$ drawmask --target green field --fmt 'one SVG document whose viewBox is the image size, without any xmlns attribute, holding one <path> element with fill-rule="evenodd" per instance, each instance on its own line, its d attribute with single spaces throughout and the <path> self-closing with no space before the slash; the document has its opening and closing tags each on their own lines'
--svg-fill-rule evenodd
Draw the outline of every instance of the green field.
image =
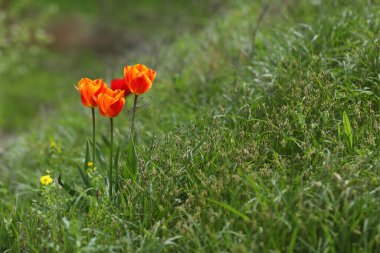
<svg viewBox="0 0 380 253">
<path fill-rule="evenodd" d="M 102 77 L 108 79 L 115 77 L 116 73 L 122 74 L 122 69 L 126 62 L 132 64 L 143 60 L 146 64 L 157 65 L 158 52 L 162 50 L 166 51 L 163 45 L 171 44 L 176 38 L 187 32 L 196 32 L 202 28 L 212 16 L 223 11 L 225 4 L 217 0 L 176 2 L 165 0 L 160 1 L 148 0 L 143 0 L 136 3 L 120 0 L 100 0 L 95 3 L 91 0 L 74 1 L 57 0 L 53 1 L 41 0 L 36 1 L 28 0 L 14 0 L 14 5 L 10 4 L 9 9 L 2 10 L 0 5 L 0 13 L 5 13 L 10 16 L 4 20 L 0 19 L 0 26 L 8 26 L 8 22 L 18 22 L 18 32 L 9 39 L 5 37 L 0 39 L 0 46 L 4 46 L 1 56 L 0 71 L 1 80 L 0 89 L 0 133 L 11 134 L 30 129 L 30 125 L 37 116 L 45 118 L 63 104 L 78 102 L 72 87 L 82 76 L 88 76 L 93 78 Z M 38 36 L 30 33 L 29 29 L 36 30 L 48 27 L 49 23 L 56 24 L 51 26 L 50 30 L 56 29 L 55 35 L 61 33 L 54 44 L 57 50 L 46 49 L 47 41 L 53 40 L 52 36 L 43 36 L 41 43 L 28 47 L 29 37 L 33 38 Z M 7 34 L 13 31 L 2 28 L 0 34 Z M 71 42 L 77 38 L 81 44 Z M 74 31 L 68 31 L 68 26 Z M 79 35 L 82 31 L 86 35 Z M 37 12 L 38 18 L 34 17 Z"/>
<path fill-rule="evenodd" d="M 150 33 L 154 51 L 136 49 L 139 53 L 113 56 L 112 60 L 99 62 L 91 52 L 75 52 L 68 54 L 44 52 L 51 61 L 58 58 L 60 63 L 47 70 L 36 64 L 35 72 L 21 78 L 42 87 L 25 93 L 22 85 L 6 89 L 5 99 L 29 102 L 28 96 L 35 97 L 33 106 L 27 106 L 22 102 L 0 104 L 2 128 L 14 132 L 0 155 L 0 251 L 8 252 L 379 252 L 380 246 L 380 75 L 380 4 L 370 0 L 344 1 L 261 1 L 241 0 L 237 1 L 207 1 L 211 6 L 201 1 L 188 1 L 187 17 L 198 21 L 179 25 L 183 32 L 174 36 L 168 26 L 157 34 Z M 75 163 L 84 164 L 87 139 L 92 135 L 90 110 L 82 106 L 73 85 L 83 76 L 97 77 L 107 75 L 108 70 L 121 75 L 123 65 L 142 62 L 157 70 L 157 79 L 148 93 L 142 96 L 136 116 L 136 126 L 139 137 L 136 149 L 139 161 L 139 171 L 136 177 L 124 178 L 118 192 L 110 200 L 106 180 L 109 156 L 108 121 L 97 114 L 97 144 L 99 154 L 95 162 L 97 169 L 81 177 Z M 115 119 L 115 143 L 121 150 L 117 165 L 120 172 L 130 171 L 130 143 L 129 132 L 132 97 L 127 97 L 126 109 Z M 182 7 L 178 3 L 168 13 L 167 23 L 174 23 Z M 49 186 L 39 185 L 40 176 L 50 174 L 55 181 Z M 70 185 L 76 194 L 71 195 L 57 183 L 60 173 L 66 185 Z M 47 109 L 16 114 L 18 105 L 26 110 L 46 104 Z M 134 22 L 115 11 L 114 22 Z M 61 4 L 62 11 L 80 7 Z M 50 78 L 61 85 L 48 86 Z M 90 190 L 83 179 L 88 178 L 91 182 Z M 100 11 L 95 8 L 88 15 L 96 15 Z M 14 120 L 9 122 L 7 115 L 14 115 Z M 214 5 L 219 5 L 219 11 L 213 12 Z M 151 9 L 160 12 L 159 4 Z"/>
</svg>

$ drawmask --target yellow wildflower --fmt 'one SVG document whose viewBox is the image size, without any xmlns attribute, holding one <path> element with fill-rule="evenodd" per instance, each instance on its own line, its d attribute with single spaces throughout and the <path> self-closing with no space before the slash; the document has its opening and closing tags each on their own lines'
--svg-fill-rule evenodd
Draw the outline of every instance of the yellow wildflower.
<svg viewBox="0 0 380 253">
<path fill-rule="evenodd" d="M 87 163 L 88 168 L 89 167 L 93 167 L 94 166 L 94 162 L 91 162 L 91 161 Z"/>
<path fill-rule="evenodd" d="M 46 186 L 51 184 L 53 181 L 53 180 L 50 175 L 47 175 L 43 176 L 40 178 L 40 182 L 41 184 Z"/>
<path fill-rule="evenodd" d="M 56 148 L 57 145 L 55 141 L 53 139 L 50 143 L 50 148 Z"/>
</svg>

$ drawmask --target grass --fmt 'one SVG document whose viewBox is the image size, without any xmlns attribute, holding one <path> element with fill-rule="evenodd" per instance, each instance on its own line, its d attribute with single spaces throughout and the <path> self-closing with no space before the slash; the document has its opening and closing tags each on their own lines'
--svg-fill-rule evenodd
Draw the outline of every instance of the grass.
<svg viewBox="0 0 380 253">
<path fill-rule="evenodd" d="M 3 26 L 7 26 L 7 22 L 14 22 L 19 26 L 20 31 L 15 33 L 11 47 L 6 39 L 2 43 L 6 46 L 5 55 L 0 71 L 2 82 L 0 89 L 0 130 L 8 134 L 15 134 L 29 129 L 30 122 L 38 116 L 42 118 L 47 114 L 55 110 L 68 102 L 73 103 L 76 98 L 73 94 L 72 87 L 82 76 L 101 77 L 111 80 L 112 74 L 119 73 L 126 61 L 136 61 L 144 56 L 153 55 L 164 45 L 168 44 L 187 31 L 196 31 L 202 28 L 209 18 L 221 12 L 226 4 L 212 0 L 189 2 L 155 1 L 147 0 L 130 3 L 118 0 L 104 1 L 80 1 L 75 3 L 59 0 L 54 2 L 43 0 L 36 1 L 24 0 L 18 0 L 11 4 L 5 4 L 4 12 L 9 12 L 9 20 L 2 21 Z M 43 46 L 51 40 L 47 35 L 34 45 L 33 37 L 38 35 L 33 34 L 29 35 L 29 29 L 33 31 L 37 29 L 42 30 L 52 24 L 68 21 L 79 16 L 88 29 L 102 29 L 109 32 L 105 36 L 110 36 L 109 49 L 105 52 L 91 48 L 92 44 L 84 48 L 80 47 L 65 51 L 44 49 Z M 33 14 L 38 13 L 38 20 Z M 57 45 L 63 42 L 57 41 Z"/>
<path fill-rule="evenodd" d="M 99 197 L 85 195 L 72 161 L 82 162 L 85 138 L 91 134 L 90 112 L 81 108 L 79 103 L 62 105 L 39 129 L 20 138 L 1 158 L 1 211 L 0 244 L 3 250 L 41 252 L 293 252 L 376 252 L 380 247 L 380 219 L 378 215 L 380 198 L 379 113 L 379 6 L 365 0 L 348 3 L 344 1 L 315 2 L 295 1 L 287 4 L 272 3 L 256 33 L 256 22 L 264 6 L 248 1 L 233 2 L 224 16 L 215 18 L 202 32 L 185 35 L 163 50 L 157 58 L 147 61 L 158 69 L 159 77 L 154 87 L 144 99 L 150 105 L 139 110 L 136 118 L 140 139 L 138 152 L 143 172 L 136 180 L 128 180 L 114 203 L 110 203 L 100 175 L 105 174 L 106 166 L 99 166 L 98 172 L 90 175 L 100 193 Z M 65 181 L 84 193 L 72 199 L 59 187 L 38 188 L 38 178 L 47 169 L 56 178 L 61 171 Z M 126 116 L 116 118 L 116 140 L 123 150 L 128 146 Z M 103 154 L 107 154 L 107 138 L 98 138 Z M 100 133 L 107 133 L 107 122 L 99 118 Z M 119 164 L 121 169 L 126 169 L 126 158 L 124 150 Z"/>
</svg>

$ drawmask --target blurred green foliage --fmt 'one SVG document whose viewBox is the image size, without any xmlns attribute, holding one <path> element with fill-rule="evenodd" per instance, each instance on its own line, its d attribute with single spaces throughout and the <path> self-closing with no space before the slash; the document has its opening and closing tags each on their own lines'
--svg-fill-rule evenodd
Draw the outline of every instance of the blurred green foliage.
<svg viewBox="0 0 380 253">
<path fill-rule="evenodd" d="M 17 74 L 17 73 L 21 74 L 25 72 L 30 59 L 36 58 L 41 51 L 41 47 L 51 41 L 51 38 L 44 29 L 47 21 L 52 13 L 53 9 L 51 8 L 46 8 L 43 10 L 35 10 L 35 6 L 32 1 L 27 1 L 4 1 L 0 2 L 0 46 L 1 52 L 0 71 L 0 75 L 4 76 L 9 72 Z"/>
<path fill-rule="evenodd" d="M 169 43 L 179 36 L 187 31 L 196 31 L 206 23 L 209 18 L 220 10 L 225 3 L 217 0 L 199 1 L 154 1 L 150 0 L 138 1 L 122 1 L 118 0 L 104 1 L 53 1 L 41 0 L 37 1 L 23 0 L 3 1 L 0 6 L 0 44 L 0 74 L 1 78 L 0 91 L 0 131 L 15 132 L 28 129 L 32 121 L 39 115 L 39 119 L 47 117 L 61 103 L 72 103 L 75 96 L 72 87 L 82 76 L 110 78 L 110 74 L 117 67 L 120 73 L 118 77 L 122 74 L 120 70 L 127 61 L 131 64 L 140 61 L 142 55 L 150 55 L 151 59 L 159 52 L 162 45 Z"/>
<path fill-rule="evenodd" d="M 30 76 L 32 66 L 39 63 L 39 58 L 42 54 L 45 47 L 51 40 L 45 29 L 46 24 L 54 12 L 54 8 L 37 9 L 33 1 L 22 0 L 24 1 L 0 1 L 0 75 L 1 79 L 0 86 L 0 134 L 3 127 L 9 130 L 27 123 L 23 118 L 35 114 L 38 104 L 29 102 L 35 100 L 35 94 L 38 90 L 39 85 L 33 84 L 40 82 L 39 77 Z"/>
</svg>

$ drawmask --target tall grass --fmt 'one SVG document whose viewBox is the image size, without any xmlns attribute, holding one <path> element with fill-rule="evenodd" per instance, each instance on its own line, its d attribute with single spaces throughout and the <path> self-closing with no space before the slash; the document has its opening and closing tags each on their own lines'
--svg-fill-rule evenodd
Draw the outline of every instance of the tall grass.
<svg viewBox="0 0 380 253">
<path fill-rule="evenodd" d="M 48 168 L 55 175 L 62 170 L 69 184 L 79 184 L 72 162 L 82 160 L 83 138 L 91 132 L 72 105 L 61 108 L 62 118 L 54 118 L 38 132 L 23 138 L 2 157 L 1 169 L 5 179 L 1 187 L 2 200 L 1 247 L 12 251 L 103 252 L 375 252 L 380 248 L 380 219 L 378 215 L 380 198 L 379 139 L 379 38 L 380 24 L 379 7 L 369 1 L 312 1 L 271 3 L 257 32 L 255 23 L 264 7 L 246 0 L 232 5 L 228 13 L 212 22 L 202 33 L 184 36 L 163 52 L 156 62 L 157 70 L 161 75 L 149 98 L 145 98 L 149 106 L 139 110 L 136 120 L 141 144 L 139 150 L 142 172 L 137 179 L 126 182 L 115 205 L 107 198 L 106 189 L 100 189 L 100 198 L 83 194 L 71 199 L 62 189 L 54 188 L 30 191 L 37 188 L 37 176 Z M 115 139 L 126 140 L 127 124 L 119 121 Z M 23 194 L 16 203 L 11 193 Z M 97 145 L 104 147 L 108 145 L 104 137 Z M 122 155 L 119 166 L 124 167 L 126 162 Z M 99 174 L 106 173 L 99 167 Z M 121 146 L 128 144 L 121 140 Z"/>
</svg>

